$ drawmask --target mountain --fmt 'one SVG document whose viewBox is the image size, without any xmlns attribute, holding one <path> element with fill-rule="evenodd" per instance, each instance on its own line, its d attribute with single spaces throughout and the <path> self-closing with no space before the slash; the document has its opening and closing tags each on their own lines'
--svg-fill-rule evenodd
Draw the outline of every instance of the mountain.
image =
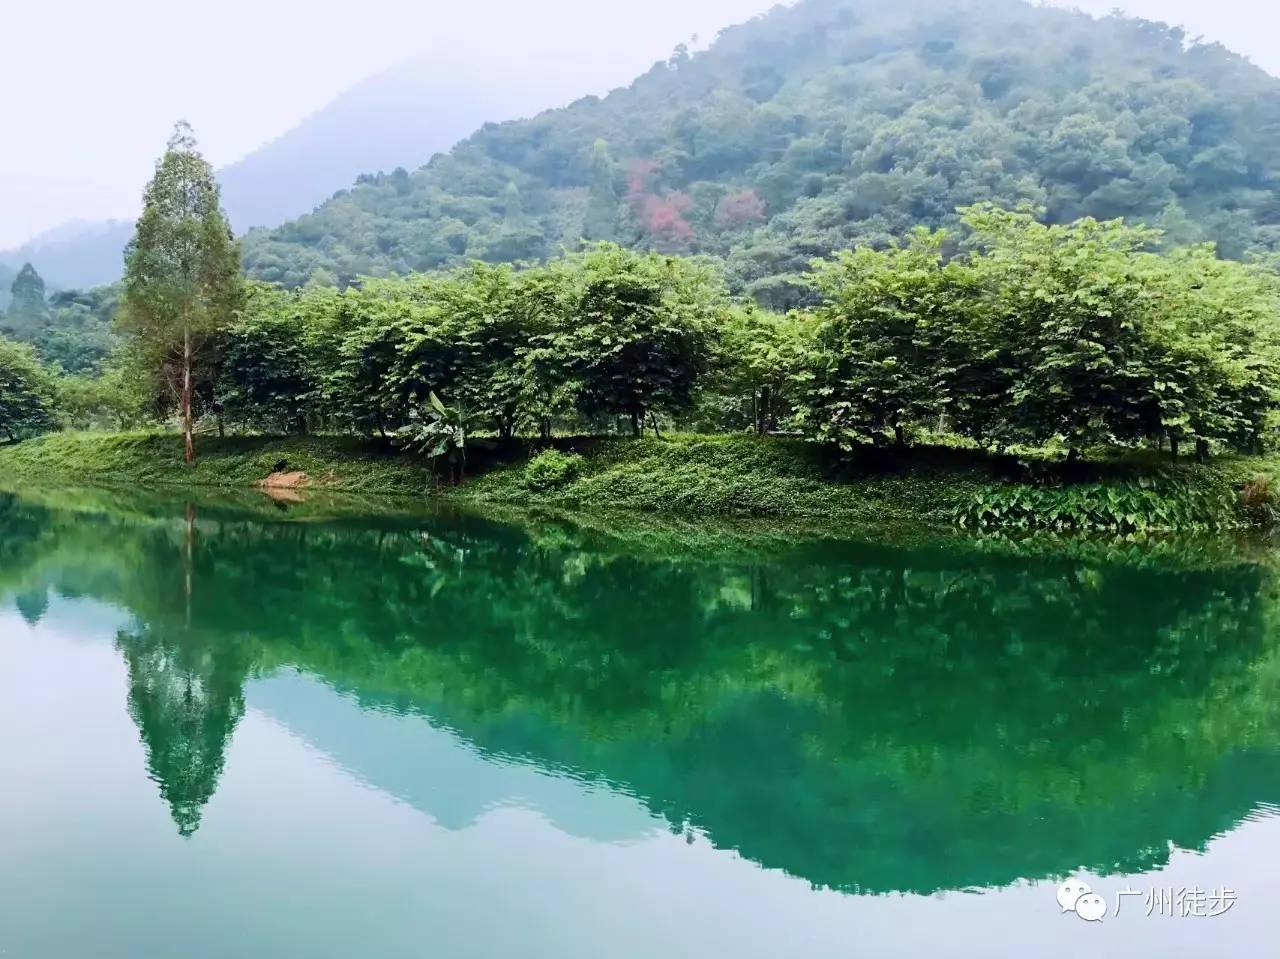
<svg viewBox="0 0 1280 959">
<path fill-rule="evenodd" d="M 611 72 L 589 53 L 573 56 L 533 52 L 496 63 L 434 55 L 410 59 L 353 86 L 281 137 L 218 172 L 225 210 L 238 233 L 252 226 L 274 226 L 310 210 L 365 172 L 418 165 L 436 153 L 446 150 L 483 123 L 529 116 L 549 106 L 566 103 L 586 85 Z M 15 270 L 29 260 L 54 288 L 86 288 L 113 283 L 121 276 L 123 249 L 132 235 L 133 224 L 119 221 L 93 223 L 77 219 L 10 251 L 0 252 L 0 263 Z"/>
<path fill-rule="evenodd" d="M 122 269 L 122 252 L 133 231 L 133 224 L 117 220 L 94 222 L 74 219 L 37 236 L 18 248 L 0 253 L 0 264 L 15 273 L 26 263 L 32 263 L 51 288 L 88 288 L 112 283 L 120 277 Z"/>
<path fill-rule="evenodd" d="M 11 287 L 13 282 L 16 277 L 17 271 L 0 262 L 0 311 L 7 309 L 9 305 L 11 297 Z"/>
<path fill-rule="evenodd" d="M 597 71 L 586 56 L 579 61 L 557 57 L 554 62 L 534 51 L 520 58 L 507 58 L 500 64 L 469 59 L 453 60 L 436 55 L 413 58 L 356 85 L 289 132 L 218 174 L 229 219 L 238 231 L 257 226 L 275 226 L 314 207 L 363 173 L 418 165 L 438 152 L 445 151 L 485 122 L 513 120 L 571 100 Z"/>
<path fill-rule="evenodd" d="M 916 226 L 955 224 L 957 207 L 981 201 L 1035 204 L 1054 222 L 1087 215 L 1134 218 L 1164 227 L 1174 242 L 1214 240 L 1228 257 L 1280 248 L 1280 81 L 1220 46 L 1193 43 L 1178 28 L 1117 15 L 1102 18 L 1010 0 L 804 0 L 724 31 L 710 49 L 693 55 L 682 49 L 625 88 L 517 122 L 488 125 L 417 171 L 365 176 L 306 217 L 246 238 L 246 266 L 254 275 L 291 285 L 448 266 L 476 257 L 495 261 L 543 258 L 586 237 L 726 258 L 732 282 L 766 302 L 785 307 L 799 295 L 790 278 L 813 258 L 856 243 L 882 244 Z"/>
</svg>

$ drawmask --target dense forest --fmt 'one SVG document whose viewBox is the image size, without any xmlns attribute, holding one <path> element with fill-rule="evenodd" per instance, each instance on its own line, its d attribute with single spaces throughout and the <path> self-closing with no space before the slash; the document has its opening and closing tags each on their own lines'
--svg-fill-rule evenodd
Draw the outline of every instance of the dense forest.
<svg viewBox="0 0 1280 959">
<path fill-rule="evenodd" d="M 1137 219 L 1165 230 L 1171 246 L 1213 240 L 1225 256 L 1238 257 L 1280 246 L 1280 207 L 1275 156 L 1280 155 L 1280 82 L 1222 47 L 1194 44 L 1179 29 L 1119 16 L 1101 18 L 1009 0 L 982 2 L 911 0 L 889 5 L 857 0 L 805 0 L 729 30 L 706 52 L 679 50 L 629 87 L 524 121 L 488 126 L 421 169 L 368 176 L 299 221 L 248 235 L 244 258 L 250 275 L 291 286 L 349 284 L 362 275 L 406 274 L 469 262 L 541 260 L 578 247 L 584 238 L 675 253 L 706 253 L 725 258 L 730 286 L 775 309 L 809 301 L 809 287 L 794 281 L 814 257 L 863 243 L 881 247 L 917 226 L 956 226 L 959 207 L 989 200 L 1008 207 L 1031 202 L 1054 224 L 1086 216 Z"/>
</svg>

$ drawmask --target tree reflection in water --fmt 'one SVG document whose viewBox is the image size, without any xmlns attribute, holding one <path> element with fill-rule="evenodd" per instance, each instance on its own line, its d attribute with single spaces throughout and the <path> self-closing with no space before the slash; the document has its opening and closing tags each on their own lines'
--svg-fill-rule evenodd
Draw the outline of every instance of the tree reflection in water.
<svg viewBox="0 0 1280 959">
<path fill-rule="evenodd" d="M 1269 560 L 1169 543 L 1112 550 L 1081 546 L 1041 556 L 960 540 L 902 546 L 830 542 L 760 550 L 736 540 L 724 548 L 651 537 L 641 543 L 549 522 L 520 528 L 467 516 L 293 521 L 268 505 L 257 512 L 202 506 L 196 519 L 181 505 L 78 503 L 76 512 L 10 499 L 0 505 L 0 592 L 39 616 L 38 594 L 87 595 L 129 609 L 136 623 L 117 637 L 130 677 L 129 708 L 147 749 L 149 768 L 183 835 L 193 833 L 222 773 L 227 747 L 245 708 L 245 679 L 294 666 L 350 694 L 366 709 L 422 716 L 461 735 L 488 757 L 518 760 L 637 796 L 673 830 L 698 829 L 717 845 L 820 885 L 843 890 L 931 892 L 1058 875 L 1084 865 L 1102 872 L 1141 870 L 1166 862 L 1170 843 L 1198 849 L 1263 803 L 1280 800 L 1280 663 L 1275 637 L 1276 577 Z M 375 784 L 373 746 L 354 737 L 347 760 Z M 432 812 L 431 770 L 404 768 L 424 809 Z"/>
</svg>

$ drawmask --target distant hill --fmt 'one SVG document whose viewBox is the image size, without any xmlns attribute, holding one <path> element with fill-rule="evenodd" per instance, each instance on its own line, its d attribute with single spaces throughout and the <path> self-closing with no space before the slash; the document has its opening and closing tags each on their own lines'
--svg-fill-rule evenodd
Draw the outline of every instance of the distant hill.
<svg viewBox="0 0 1280 959">
<path fill-rule="evenodd" d="M 795 300 L 789 278 L 813 257 L 855 243 L 883 243 L 918 224 L 950 225 L 959 206 L 985 200 L 1042 206 L 1051 220 L 1123 216 L 1161 225 L 1179 242 L 1215 240 L 1230 257 L 1280 247 L 1280 81 L 1219 46 L 1193 44 L 1179 29 L 1119 15 L 1103 18 L 1011 0 L 804 0 L 723 32 L 710 50 L 657 64 L 628 88 L 516 122 L 489 125 L 421 169 L 364 176 L 308 216 L 247 238 L 247 268 L 258 276 L 292 285 L 446 266 L 477 257 L 495 261 L 542 258 L 586 238 L 611 238 L 634 245 L 723 256 L 737 286 L 779 306 Z"/>
<path fill-rule="evenodd" d="M 562 57 L 551 64 L 534 51 L 522 62 L 455 62 L 439 56 L 414 58 L 356 84 L 282 136 L 218 173 L 228 217 L 238 233 L 254 226 L 273 226 L 310 211 L 364 172 L 416 166 L 452 145 L 487 121 L 510 120 L 567 102 L 582 89 L 584 75 L 600 73 Z M 77 219 L 12 250 L 0 252 L 0 264 L 16 269 L 30 260 L 53 288 L 87 288 L 112 283 L 122 275 L 122 251 L 132 235 L 133 224 L 116 221 L 95 224 Z"/>
<path fill-rule="evenodd" d="M 52 289 L 67 288 L 87 288 L 110 284 L 120 278 L 122 267 L 122 252 L 133 231 L 133 224 L 117 220 L 96 222 L 74 220 L 39 235 L 17 249 L 0 252 L 0 265 L 15 273 L 24 263 L 31 262 Z"/>
<path fill-rule="evenodd" d="M 7 309 L 11 298 L 10 290 L 13 282 L 16 276 L 16 271 L 0 262 L 0 311 Z"/>
<path fill-rule="evenodd" d="M 511 120 L 568 102 L 582 90 L 583 78 L 572 62 L 542 63 L 535 52 L 523 63 L 453 62 L 438 56 L 413 58 L 356 85 L 283 136 L 219 172 L 225 210 L 237 232 L 260 226 L 272 227 L 312 209 L 362 174 L 406 166 L 417 167 L 436 153 L 446 151 L 484 122 Z"/>
</svg>

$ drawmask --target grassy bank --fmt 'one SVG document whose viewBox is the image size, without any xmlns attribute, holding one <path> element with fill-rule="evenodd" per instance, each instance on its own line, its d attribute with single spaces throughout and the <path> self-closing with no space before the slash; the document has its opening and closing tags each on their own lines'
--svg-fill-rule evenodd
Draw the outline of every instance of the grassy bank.
<svg viewBox="0 0 1280 959">
<path fill-rule="evenodd" d="M 471 454 L 472 477 L 459 487 L 439 487 L 424 463 L 378 442 L 342 437 L 203 439 L 195 466 L 182 463 L 180 438 L 167 434 L 60 433 L 0 449 L 0 481 L 28 485 L 83 484 L 254 488 L 280 467 L 307 474 L 307 489 L 382 495 L 438 495 L 473 504 L 578 511 L 628 511 L 684 517 L 740 517 L 831 522 L 908 521 L 991 529 L 1180 530 L 1234 528 L 1265 521 L 1271 514 L 1270 481 L 1280 468 L 1280 460 L 1235 458 L 1173 467 L 1148 457 L 1081 463 L 1068 472 L 1050 459 L 990 455 L 971 450 L 923 445 L 900 451 L 869 448 L 852 456 L 798 440 L 736 436 L 677 436 L 660 440 L 570 439 L 556 441 L 550 452 L 522 443 L 480 446 Z"/>
</svg>

